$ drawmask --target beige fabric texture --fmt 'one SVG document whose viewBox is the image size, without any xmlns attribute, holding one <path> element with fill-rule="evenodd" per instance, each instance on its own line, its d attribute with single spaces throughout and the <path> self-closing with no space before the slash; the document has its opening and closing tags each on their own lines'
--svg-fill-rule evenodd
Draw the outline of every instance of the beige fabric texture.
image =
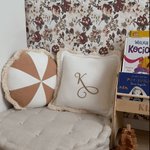
<svg viewBox="0 0 150 150">
<path fill-rule="evenodd" d="M 17 109 L 25 109 L 25 104 L 21 105 L 13 98 L 18 96 L 15 94 L 19 91 L 20 91 L 24 94 L 21 95 L 28 96 L 27 93 L 23 93 L 23 89 L 23 88 L 16 90 L 10 91 L 8 85 L 9 85 L 8 80 L 9 78 L 8 77 L 11 66 L 13 66 L 13 65 L 18 67 L 15 63 L 20 57 L 23 53 L 28 52 L 26 53 L 31 52 L 39 53 L 43 52 L 46 55 L 53 60 L 55 60 L 54 56 L 50 53 L 43 49 L 35 50 L 31 48 L 27 49 L 23 49 L 14 54 L 14 56 L 7 62 L 2 71 L 2 86 L 5 93 L 5 98 Z M 48 98 L 50 98 L 53 93 L 53 89 L 51 89 L 51 95 L 50 94 L 48 95 L 47 93 L 46 96 L 49 97 L 46 99 L 50 100 Z M 47 91 L 48 87 L 47 88 L 45 84 L 46 89 L 45 87 L 46 91 Z M 23 100 L 23 98 L 20 100 L 18 97 L 19 101 Z M 31 92 L 32 88 L 30 85 L 31 89 L 31 90 L 29 89 Z M 30 91 L 28 94 L 32 94 Z M 25 89 L 24 91 L 28 91 L 24 88 Z M 30 102 L 29 100 L 28 104 Z M 26 79 L 21 79 L 24 80 Z M 40 82 L 40 79 L 39 80 Z M 37 88 L 38 90 L 38 87 Z"/>
<path fill-rule="evenodd" d="M 11 109 L 0 114 L 0 150 L 109 150 L 109 145 L 110 141 L 109 138 L 111 134 L 110 123 L 109 119 L 107 117 L 99 116 L 92 114 L 81 114 L 66 112 L 53 111 L 48 109 L 46 106 L 41 108 L 37 108 L 19 111 L 14 109 Z"/>
<path fill-rule="evenodd" d="M 117 77 L 120 67 L 121 51 L 115 50 L 111 53 L 107 55 L 103 56 L 99 56 L 98 54 L 93 53 L 89 55 L 84 55 L 78 52 L 73 52 L 65 49 L 60 51 L 57 55 L 57 77 L 58 83 L 56 88 L 56 92 L 54 95 L 54 99 L 49 103 L 48 107 L 53 110 L 65 110 L 77 113 L 93 113 L 100 114 L 106 116 L 111 116 L 113 111 L 114 94 L 116 86 L 115 85 Z"/>
</svg>

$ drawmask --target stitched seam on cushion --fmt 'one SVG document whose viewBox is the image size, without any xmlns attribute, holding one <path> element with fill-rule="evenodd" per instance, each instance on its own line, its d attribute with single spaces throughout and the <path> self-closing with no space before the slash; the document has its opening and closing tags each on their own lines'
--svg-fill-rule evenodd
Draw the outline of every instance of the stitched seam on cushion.
<svg viewBox="0 0 150 150">
<path fill-rule="evenodd" d="M 76 149 L 76 146 L 80 146 L 77 148 L 77 150 L 81 148 L 80 147 L 82 148 L 84 145 L 88 145 L 92 143 L 97 139 L 99 139 L 99 136 L 103 131 L 105 125 L 104 124 L 102 129 L 97 136 L 97 138 L 92 138 L 94 139 L 90 142 L 88 142 L 92 139 L 89 139 L 87 143 L 80 145 L 77 144 L 72 148 L 73 150 Z M 102 146 L 104 145 L 100 145 L 100 147 Z M 106 142 L 105 140 L 104 143 Z M 75 126 L 74 127 L 75 129 Z M 95 149 L 95 148 L 94 147 L 94 149 Z"/>
<path fill-rule="evenodd" d="M 91 145 L 91 143 L 85 143 L 87 144 L 80 145 L 76 148 L 74 148 L 78 145 L 76 144 L 73 149 L 74 150 L 81 150 L 84 146 Z M 95 144 L 93 144 L 94 148 L 94 149 L 99 148 L 103 146 L 104 146 L 104 145 L 107 141 L 108 138 L 106 138 L 106 140 L 102 143 L 104 144 L 99 145 L 99 143 Z M 85 150 L 91 150 L 92 147 L 90 146 L 91 147 L 87 146 L 90 148 Z M 99 140 L 101 139 L 96 139 Z"/>
<path fill-rule="evenodd" d="M 6 145 L 6 144 L 10 143 L 11 144 L 14 146 L 17 146 L 17 148 L 19 148 L 23 150 L 22 147 L 18 146 L 17 145 L 11 142 L 6 141 L 8 142 L 5 143 L 3 149 Z M 27 149 L 30 150 L 35 150 L 30 148 L 31 149 L 27 148 L 25 148 L 25 150 Z"/>
<path fill-rule="evenodd" d="M 76 148 L 74 148 L 74 150 L 79 150 L 82 149 L 83 146 L 89 145 L 88 147 L 89 147 L 89 150 L 90 150 L 90 149 L 92 145 L 95 146 L 94 149 L 96 148 L 96 146 L 98 146 L 99 145 L 99 147 L 103 146 L 106 143 L 107 139 L 109 139 L 109 131 L 108 134 L 106 138 L 105 141 L 102 142 L 102 143 L 99 143 L 95 141 L 100 141 L 101 140 L 101 138 L 95 138 L 95 140 L 89 143 L 86 143 L 87 144 L 79 145 L 79 147 Z M 103 130 L 105 128 L 103 127 L 102 131 L 105 131 Z M 101 132 L 102 133 L 102 132 Z M 96 142 L 96 143 L 95 142 Z M 92 144 L 93 143 L 93 144 Z M 97 143 L 97 144 L 96 143 Z M 100 144 L 100 145 L 99 144 Z M 90 146 L 90 147 L 89 146 Z M 88 149 L 87 150 L 88 150 Z"/>
<path fill-rule="evenodd" d="M 0 122 L 0 123 L 4 122 L 2 121 L 11 114 L 11 112 L 4 117 L 3 118 Z"/>
<path fill-rule="evenodd" d="M 35 112 L 33 111 L 31 115 L 26 117 L 23 123 L 23 124 L 29 119 L 33 116 L 35 116 Z M 38 112 L 38 114 L 44 109 L 41 108 Z M 32 109 L 31 108 L 31 110 L 32 110 Z"/>
<path fill-rule="evenodd" d="M 104 146 L 105 142 L 106 144 L 107 138 L 104 143 L 103 141 L 103 144 L 98 145 L 100 144 L 98 143 L 94 145 L 94 149 L 98 147 L 100 147 Z M 90 145 L 92 143 L 87 143 L 83 145 L 80 145 L 80 147 L 74 149 L 74 150 L 78 150 L 82 148 L 83 146 Z M 90 150 L 92 147 L 87 146 L 90 148 L 86 150 Z M 96 139 L 99 140 L 101 139 Z"/>
</svg>

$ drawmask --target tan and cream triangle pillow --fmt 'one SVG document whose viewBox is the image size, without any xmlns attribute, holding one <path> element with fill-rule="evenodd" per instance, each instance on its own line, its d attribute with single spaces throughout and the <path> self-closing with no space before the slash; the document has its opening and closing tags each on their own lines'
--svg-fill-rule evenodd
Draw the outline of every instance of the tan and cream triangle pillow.
<svg viewBox="0 0 150 150">
<path fill-rule="evenodd" d="M 25 50 L 21 50 L 14 55 L 8 62 L 4 68 L 2 74 L 2 86 L 4 90 L 6 99 L 18 109 L 22 109 L 26 107 L 40 107 L 44 106 L 49 103 L 52 98 L 53 98 L 53 94 L 56 86 L 56 71 L 57 69 L 56 64 L 54 60 L 54 56 L 45 50 L 41 49 L 42 50 L 34 50 L 29 49 Z"/>
</svg>

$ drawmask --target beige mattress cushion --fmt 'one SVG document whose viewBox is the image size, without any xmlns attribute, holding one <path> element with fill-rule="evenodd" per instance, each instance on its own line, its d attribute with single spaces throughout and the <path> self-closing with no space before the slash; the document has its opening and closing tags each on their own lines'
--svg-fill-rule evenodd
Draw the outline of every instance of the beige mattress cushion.
<svg viewBox="0 0 150 150">
<path fill-rule="evenodd" d="M 92 114 L 79 114 L 68 112 L 61 112 L 49 110 L 46 106 L 42 108 L 37 108 L 26 110 L 19 111 L 17 110 L 11 109 L 7 111 L 0 114 L 0 150 L 96 150 L 109 150 L 109 139 L 111 132 L 109 119 L 105 117 Z"/>
</svg>

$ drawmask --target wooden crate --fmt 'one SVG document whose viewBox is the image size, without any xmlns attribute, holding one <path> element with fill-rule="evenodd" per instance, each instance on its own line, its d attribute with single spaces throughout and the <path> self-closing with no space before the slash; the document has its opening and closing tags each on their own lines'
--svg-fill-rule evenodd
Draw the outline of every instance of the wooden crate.
<svg viewBox="0 0 150 150">
<path fill-rule="evenodd" d="M 140 102 L 134 101 L 125 100 L 117 99 L 116 102 L 116 111 L 126 112 L 133 113 L 141 114 L 145 115 L 149 115 L 149 103 Z"/>
</svg>

